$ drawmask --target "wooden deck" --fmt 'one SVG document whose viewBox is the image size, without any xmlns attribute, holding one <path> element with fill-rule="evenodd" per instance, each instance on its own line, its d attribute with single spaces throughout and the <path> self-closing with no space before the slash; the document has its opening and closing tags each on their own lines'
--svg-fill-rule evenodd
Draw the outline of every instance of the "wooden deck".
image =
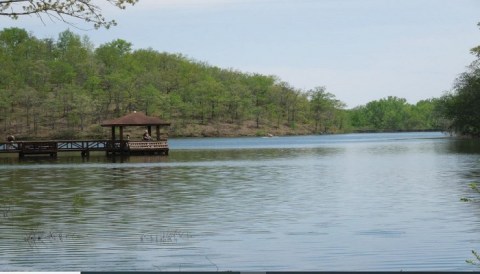
<svg viewBox="0 0 480 274">
<path fill-rule="evenodd" d="M 0 153 L 18 153 L 19 157 L 22 158 L 29 155 L 47 155 L 51 157 L 57 157 L 59 152 L 80 152 L 83 157 L 89 156 L 91 151 L 105 151 L 107 156 L 122 155 L 151 154 L 168 155 L 169 149 L 167 140 L 153 141 L 129 141 L 125 140 L 121 141 L 103 140 L 53 140 L 51 141 L 29 141 L 7 142 L 0 142 Z"/>
<path fill-rule="evenodd" d="M 129 155 L 130 154 L 159 154 L 168 155 L 169 148 L 166 140 L 162 140 L 160 141 L 127 141 L 125 144 L 126 147 L 125 151 L 127 151 Z"/>
</svg>

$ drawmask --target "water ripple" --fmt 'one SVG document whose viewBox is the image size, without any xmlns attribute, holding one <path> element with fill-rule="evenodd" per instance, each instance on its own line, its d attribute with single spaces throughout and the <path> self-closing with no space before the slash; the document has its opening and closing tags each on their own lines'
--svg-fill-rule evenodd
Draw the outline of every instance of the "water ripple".
<svg viewBox="0 0 480 274">
<path fill-rule="evenodd" d="M 188 150 L 188 140 L 182 140 L 184 148 L 174 151 L 167 157 L 131 157 L 121 161 L 93 155 L 88 159 L 61 157 L 55 161 L 10 162 L 0 166 L 0 271 L 125 271 L 286 271 L 290 270 L 385 271 L 459 271 L 474 270 L 465 261 L 480 244 L 478 204 L 460 202 L 461 197 L 475 197 L 468 185 L 474 180 L 480 180 L 479 154 L 474 149 L 469 153 L 462 146 L 445 139 L 403 135 L 388 134 L 380 136 L 332 136 L 319 140 L 312 136 L 274 139 L 277 146 L 287 141 L 294 144 L 281 147 L 254 147 L 249 138 L 244 149 L 231 149 L 227 143 L 233 141 L 241 144 L 242 138 L 224 140 L 222 149 L 198 148 L 200 140 L 192 140 Z"/>
</svg>

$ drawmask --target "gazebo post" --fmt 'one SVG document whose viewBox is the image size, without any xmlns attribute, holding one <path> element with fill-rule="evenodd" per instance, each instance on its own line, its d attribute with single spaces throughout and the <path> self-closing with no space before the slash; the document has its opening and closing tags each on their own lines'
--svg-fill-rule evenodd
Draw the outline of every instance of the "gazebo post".
<svg viewBox="0 0 480 274">
<path fill-rule="evenodd" d="M 159 141 L 160 139 L 160 125 L 156 125 L 156 140 Z"/>
<path fill-rule="evenodd" d="M 114 153 L 115 143 L 115 127 L 116 126 L 112 125 L 111 130 L 111 148 L 109 148 L 113 151 L 111 151 L 114 155 L 115 151 Z M 107 150 L 107 152 L 106 150 L 107 157 L 110 153 L 108 149 Z"/>
<path fill-rule="evenodd" d="M 151 127 L 149 124 L 147 127 L 149 136 L 153 135 L 151 133 Z"/>
<path fill-rule="evenodd" d="M 123 153 L 124 148 L 124 144 L 123 139 L 124 141 L 123 134 L 123 128 L 124 128 L 123 126 L 119 126 L 120 143 L 119 146 L 122 152 L 120 153 Z"/>
<path fill-rule="evenodd" d="M 111 133 L 111 140 L 114 141 L 115 141 L 115 126 L 112 126 Z"/>
</svg>

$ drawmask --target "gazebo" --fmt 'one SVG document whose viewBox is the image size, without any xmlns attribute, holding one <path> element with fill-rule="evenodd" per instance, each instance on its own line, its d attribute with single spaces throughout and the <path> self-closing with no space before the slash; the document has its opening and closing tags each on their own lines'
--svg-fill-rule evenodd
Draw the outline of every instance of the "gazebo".
<svg viewBox="0 0 480 274">
<path fill-rule="evenodd" d="M 161 138 L 160 129 L 163 127 L 169 127 L 170 123 L 164 121 L 157 117 L 148 116 L 143 113 L 135 111 L 117 119 L 104 121 L 101 125 L 103 127 L 111 127 L 111 153 L 119 152 L 123 154 L 126 153 L 131 154 L 132 152 L 147 153 L 160 153 L 168 155 L 168 144 L 166 138 Z M 140 140 L 142 141 L 137 141 L 125 139 L 124 134 L 124 128 L 129 126 L 142 127 L 146 127 L 149 135 L 152 136 L 152 127 L 155 127 L 155 138 L 150 141 Z M 117 140 L 116 131 L 117 126 L 119 129 L 119 137 Z"/>
</svg>

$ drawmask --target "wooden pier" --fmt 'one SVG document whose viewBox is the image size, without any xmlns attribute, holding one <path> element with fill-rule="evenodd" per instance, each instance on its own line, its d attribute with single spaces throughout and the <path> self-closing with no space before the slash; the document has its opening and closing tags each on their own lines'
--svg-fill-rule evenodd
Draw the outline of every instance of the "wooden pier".
<svg viewBox="0 0 480 274">
<path fill-rule="evenodd" d="M 161 136 L 161 127 L 170 127 L 170 123 L 164 121 L 157 117 L 148 116 L 143 113 L 135 111 L 117 119 L 105 121 L 100 125 L 103 127 L 111 127 L 111 140 L 60 140 L 38 141 L 18 141 L 0 142 L 0 153 L 18 153 L 19 157 L 22 158 L 28 155 L 47 155 L 51 157 L 57 157 L 58 152 L 80 152 L 83 157 L 89 156 L 90 152 L 95 151 L 105 151 L 107 156 L 143 154 L 148 155 L 158 154 L 161 155 L 168 155 L 169 149 L 167 139 Z M 124 137 L 124 128 L 133 126 L 146 128 L 145 132 L 143 136 L 138 136 L 139 140 L 130 140 L 129 136 Z M 152 137 L 152 127 L 155 127 L 155 138 Z M 119 137 L 116 133 L 117 128 L 119 129 Z M 13 135 L 11 140 L 14 140 Z"/>
<path fill-rule="evenodd" d="M 49 156 L 55 158 L 59 152 L 80 152 L 82 157 L 86 157 L 90 155 L 90 152 L 97 151 L 104 151 L 107 156 L 124 155 L 155 155 L 168 155 L 169 149 L 167 139 L 156 141 L 139 141 L 119 140 L 115 141 L 109 140 L 60 140 L 38 141 L 0 142 L 0 153 L 17 153 L 20 158 L 37 155 Z"/>
</svg>

